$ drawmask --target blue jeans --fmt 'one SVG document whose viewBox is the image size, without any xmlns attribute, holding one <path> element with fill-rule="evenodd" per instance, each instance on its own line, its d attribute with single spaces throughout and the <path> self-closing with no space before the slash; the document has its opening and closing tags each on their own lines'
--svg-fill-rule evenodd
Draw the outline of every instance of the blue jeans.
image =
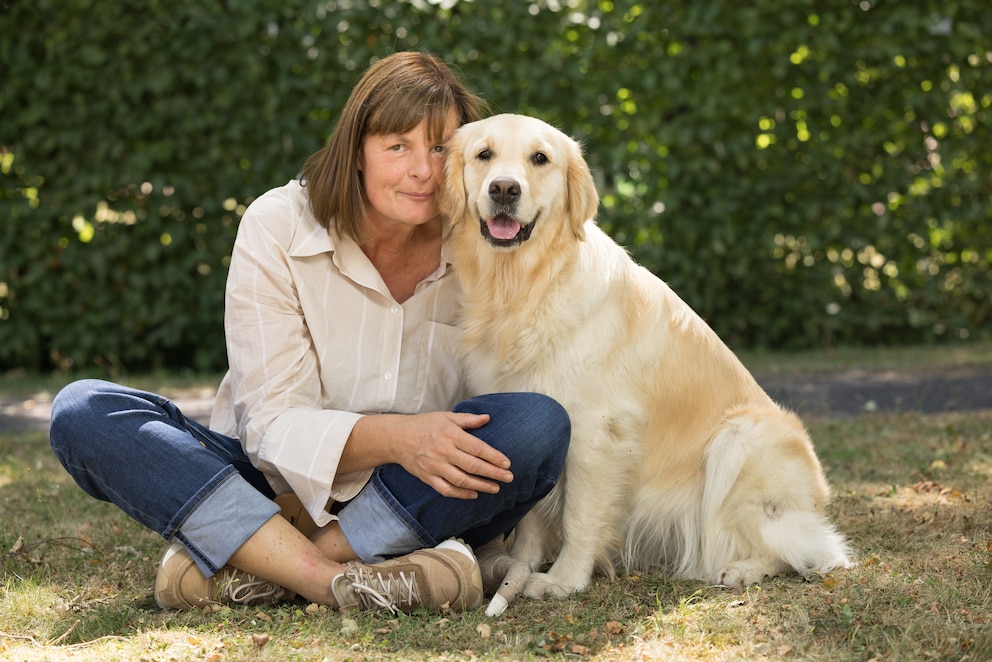
<svg viewBox="0 0 992 662">
<path fill-rule="evenodd" d="M 215 432 L 188 418 L 166 397 L 98 380 L 80 380 L 65 387 L 53 401 L 50 440 L 55 455 L 81 488 L 92 497 L 113 503 L 131 517 L 169 540 L 179 540 L 189 551 L 206 577 L 223 567 L 234 552 L 279 510 L 267 480 L 248 460 L 239 441 Z M 528 510 L 552 489 L 562 470 L 570 436 L 570 422 L 563 408 L 551 398 L 533 393 L 506 393 L 478 396 L 454 406 L 454 412 L 490 413 L 490 423 L 470 432 L 509 457 L 514 480 L 494 495 L 480 493 L 477 500 L 446 498 L 396 464 L 379 467 L 363 490 L 338 513 L 342 531 L 359 557 L 369 563 L 437 544 L 450 537 L 460 537 L 472 545 L 480 545 L 512 529 Z"/>
</svg>

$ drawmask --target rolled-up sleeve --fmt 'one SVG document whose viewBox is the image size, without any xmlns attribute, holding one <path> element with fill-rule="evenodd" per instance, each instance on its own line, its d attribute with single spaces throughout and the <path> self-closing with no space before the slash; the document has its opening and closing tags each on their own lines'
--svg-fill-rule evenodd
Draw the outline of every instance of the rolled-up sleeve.
<svg viewBox="0 0 992 662">
<path fill-rule="evenodd" d="M 367 479 L 370 472 L 345 480 L 338 493 L 332 493 L 339 460 L 352 429 L 361 414 L 323 408 L 318 358 L 299 294 L 288 252 L 293 238 L 288 233 L 299 226 L 296 209 L 291 201 L 272 194 L 248 210 L 243 218 L 233 253 L 227 289 L 225 318 L 234 412 L 239 437 L 247 454 L 261 471 L 281 478 L 306 503 L 323 505 L 330 499 L 349 500 Z M 329 519 L 322 506 L 317 514 L 321 525 Z M 286 215 L 289 222 L 266 222 Z M 281 237 L 273 232 L 288 231 Z"/>
</svg>

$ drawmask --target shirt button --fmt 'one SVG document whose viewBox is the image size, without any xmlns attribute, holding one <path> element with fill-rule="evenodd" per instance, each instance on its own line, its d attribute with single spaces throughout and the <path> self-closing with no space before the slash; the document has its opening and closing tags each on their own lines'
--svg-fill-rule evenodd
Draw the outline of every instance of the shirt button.
<svg viewBox="0 0 992 662">
<path fill-rule="evenodd" d="M 393 305 L 390 310 L 390 312 L 395 313 L 396 313 L 399 311 L 399 307 L 395 305 Z"/>
<path fill-rule="evenodd" d="M 386 372 L 384 375 L 385 380 L 389 381 L 390 380 L 391 380 L 393 376 L 391 372 Z"/>
</svg>

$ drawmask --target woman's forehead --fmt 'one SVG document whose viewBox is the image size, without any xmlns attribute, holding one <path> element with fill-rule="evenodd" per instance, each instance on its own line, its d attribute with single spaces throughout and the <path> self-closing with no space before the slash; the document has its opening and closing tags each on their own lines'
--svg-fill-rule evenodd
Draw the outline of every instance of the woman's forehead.
<svg viewBox="0 0 992 662">
<path fill-rule="evenodd" d="M 378 117 L 371 118 L 368 128 L 368 135 L 406 134 L 416 129 L 426 122 L 428 136 L 433 140 L 441 140 L 458 126 L 458 118 L 454 107 L 442 107 L 437 104 L 423 109 L 419 112 L 414 112 L 410 108 L 381 112 Z"/>
</svg>

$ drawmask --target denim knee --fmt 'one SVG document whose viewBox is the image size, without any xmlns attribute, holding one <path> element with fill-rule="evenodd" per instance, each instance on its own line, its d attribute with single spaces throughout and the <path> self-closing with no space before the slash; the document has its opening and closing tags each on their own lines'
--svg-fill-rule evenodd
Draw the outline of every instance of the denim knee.
<svg viewBox="0 0 992 662">
<path fill-rule="evenodd" d="M 520 468 L 529 466 L 542 467 L 546 474 L 559 475 L 563 467 L 570 440 L 571 424 L 566 410 L 555 400 L 543 394 L 528 392 L 513 392 L 481 395 L 462 402 L 454 407 L 455 412 L 485 413 L 490 415 L 490 423 L 472 432 L 505 454 L 510 459 L 515 475 Z"/>
<path fill-rule="evenodd" d="M 93 417 L 93 409 L 88 402 L 99 385 L 103 383 L 99 380 L 86 379 L 73 382 L 65 386 L 58 392 L 53 400 L 51 409 L 49 438 L 51 447 L 61 459 L 66 444 L 70 442 L 76 435 L 80 428 L 88 427 L 88 420 Z"/>
</svg>

